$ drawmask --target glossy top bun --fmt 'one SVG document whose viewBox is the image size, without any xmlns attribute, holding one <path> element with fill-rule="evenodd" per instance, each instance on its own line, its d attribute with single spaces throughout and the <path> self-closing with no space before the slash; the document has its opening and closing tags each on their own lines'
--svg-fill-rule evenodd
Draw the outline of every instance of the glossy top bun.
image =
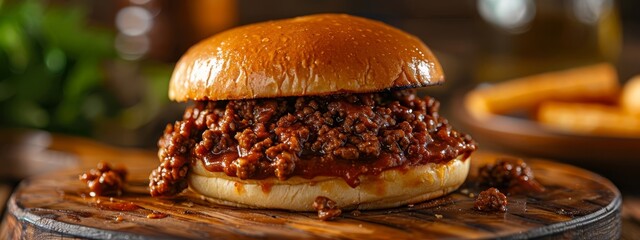
<svg viewBox="0 0 640 240">
<path fill-rule="evenodd" d="M 170 99 L 178 101 L 197 100 L 229 100 L 292 96 L 323 95 L 337 93 L 360 93 L 378 91 L 391 88 L 420 87 L 442 83 L 444 78 L 441 66 L 430 50 L 421 40 L 398 29 L 377 21 L 341 14 L 320 14 L 248 25 L 226 31 L 204 40 L 192 47 L 178 62 L 170 82 L 169 93 Z"/>
</svg>

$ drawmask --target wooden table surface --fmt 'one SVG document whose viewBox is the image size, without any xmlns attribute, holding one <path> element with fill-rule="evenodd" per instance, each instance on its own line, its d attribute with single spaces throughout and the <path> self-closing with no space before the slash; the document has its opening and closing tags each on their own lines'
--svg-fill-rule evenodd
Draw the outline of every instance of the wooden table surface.
<svg viewBox="0 0 640 240">
<path fill-rule="evenodd" d="M 72 158 L 75 166 L 81 169 L 86 169 L 93 168 L 98 161 L 105 160 L 115 162 L 120 162 L 123 156 L 127 155 L 127 167 L 135 169 L 148 167 L 149 159 L 154 159 L 155 153 L 147 150 L 131 149 L 125 149 L 113 147 L 82 138 L 65 136 L 52 135 L 48 141 L 44 141 L 47 145 L 46 149 L 57 152 L 70 153 L 68 158 Z M 635 196 L 624 196 L 622 214 L 623 218 L 622 227 L 622 239 L 640 239 L 640 198 Z M 0 202 L 3 207 L 16 182 L 8 181 L 0 182 Z M 7 154 L 1 154 L 0 159 Z"/>
</svg>

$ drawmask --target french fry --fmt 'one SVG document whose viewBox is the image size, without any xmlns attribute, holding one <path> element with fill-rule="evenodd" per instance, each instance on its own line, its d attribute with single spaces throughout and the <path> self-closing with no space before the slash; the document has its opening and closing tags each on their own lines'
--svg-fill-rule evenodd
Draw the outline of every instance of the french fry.
<svg viewBox="0 0 640 240">
<path fill-rule="evenodd" d="M 640 115 L 640 75 L 636 75 L 638 76 L 633 77 L 630 81 L 625 84 L 621 97 L 620 103 L 623 108 L 627 113 L 631 114 Z"/>
<path fill-rule="evenodd" d="M 632 115 L 626 114 L 620 107 L 597 104 L 581 103 L 545 102 L 539 106 L 537 117 L 540 123 L 551 128 L 577 133 L 616 136 L 640 136 L 640 115 Z"/>
<path fill-rule="evenodd" d="M 508 112 L 517 109 L 530 109 L 544 101 L 557 100 L 612 99 L 616 99 L 620 88 L 617 77 L 616 69 L 609 64 L 604 63 L 566 70 L 546 73 L 524 77 L 503 82 L 492 86 L 471 91 L 467 96 L 465 100 L 466 106 L 474 117 L 479 118 L 485 118 L 494 114 L 499 114 Z"/>
</svg>

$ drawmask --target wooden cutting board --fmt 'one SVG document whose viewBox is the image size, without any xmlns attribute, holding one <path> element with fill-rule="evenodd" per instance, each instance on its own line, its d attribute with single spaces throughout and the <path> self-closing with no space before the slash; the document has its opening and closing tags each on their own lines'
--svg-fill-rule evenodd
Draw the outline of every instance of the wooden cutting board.
<svg viewBox="0 0 640 240">
<path fill-rule="evenodd" d="M 539 181 L 548 189 L 540 194 L 510 196 L 507 213 L 472 211 L 475 197 L 482 189 L 473 188 L 473 184 L 467 184 L 454 193 L 444 197 L 414 205 L 391 209 L 359 212 L 346 211 L 337 220 L 325 222 L 318 220 L 316 214 L 283 211 L 242 209 L 211 204 L 188 192 L 174 199 L 158 199 L 149 197 L 146 188 L 148 174 L 157 162 L 152 154 L 131 154 L 106 151 L 96 155 L 81 157 L 79 167 L 31 178 L 22 182 L 10 199 L 1 230 L 2 236 L 15 239 L 38 239 L 52 237 L 65 239 L 88 238 L 138 239 L 157 238 L 208 238 L 231 239 L 264 238 L 289 239 L 316 238 L 370 239 L 479 238 L 530 238 L 534 237 L 563 238 L 612 239 L 620 237 L 621 225 L 620 214 L 621 198 L 620 193 L 610 181 L 596 174 L 568 165 L 542 160 L 532 160 L 528 161 Z M 79 174 L 100 160 L 127 164 L 130 173 L 128 186 L 124 196 L 91 198 L 78 178 Z M 480 152 L 473 155 L 472 174 L 480 166 L 495 159 L 496 154 Z"/>
</svg>

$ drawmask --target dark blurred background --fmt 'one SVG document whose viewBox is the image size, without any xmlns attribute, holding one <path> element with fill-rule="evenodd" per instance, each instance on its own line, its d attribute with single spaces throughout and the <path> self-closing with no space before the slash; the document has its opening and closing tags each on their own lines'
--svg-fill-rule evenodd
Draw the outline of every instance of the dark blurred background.
<svg viewBox="0 0 640 240">
<path fill-rule="evenodd" d="M 623 216 L 635 208 L 636 216 L 623 222 L 623 239 L 638 239 L 640 235 L 640 190 L 637 186 L 637 146 L 640 138 L 615 139 L 569 135 L 540 135 L 536 131 L 520 136 L 518 131 L 493 133 L 472 124 L 455 112 L 463 107 L 456 107 L 464 92 L 484 83 L 493 83 L 531 74 L 607 61 L 616 66 L 621 84 L 640 72 L 640 0 L 463 0 L 441 1 L 405 0 L 283 0 L 276 1 L 246 0 L 0 0 L 0 215 L 4 210 L 5 202 L 21 179 L 90 161 L 79 161 L 77 157 L 114 158 L 127 162 L 128 167 L 136 166 L 137 159 L 152 160 L 157 142 L 166 124 L 179 119 L 188 103 L 173 103 L 167 98 L 168 84 L 175 63 L 190 46 L 209 36 L 239 25 L 317 13 L 347 13 L 379 20 L 406 31 L 422 39 L 437 56 L 443 66 L 447 80 L 445 85 L 423 89 L 420 93 L 434 96 L 442 102 L 443 115 L 480 141 L 480 148 L 529 157 L 542 157 L 565 162 L 592 170 L 612 180 L 625 193 Z M 548 152 L 547 145 L 563 142 L 558 147 L 567 157 L 551 154 L 527 154 L 524 150 L 536 149 L 538 153 Z M 628 159 L 618 159 L 597 150 L 603 145 Z M 520 149 L 495 146 L 498 138 Z M 568 141 L 584 154 L 573 155 L 578 151 L 564 148 Z M 124 147 L 131 152 L 110 151 L 113 146 Z M 514 141 L 514 136 L 531 138 L 528 142 Z M 140 156 L 133 156 L 134 148 L 145 148 Z M 504 130 L 505 124 L 494 122 L 495 129 Z M 582 157 L 590 155 L 602 156 L 596 160 Z M 514 127 L 531 127 L 535 122 Z"/>
<path fill-rule="evenodd" d="M 119 146 L 153 147 L 165 124 L 179 118 L 184 107 L 168 101 L 167 85 L 175 62 L 188 47 L 206 37 L 232 27 L 262 21 L 323 12 L 342 12 L 380 20 L 418 36 L 426 42 L 442 62 L 448 82 L 442 87 L 427 90 L 446 104 L 456 91 L 470 88 L 478 83 L 499 81 L 523 75 L 605 61 L 613 63 L 618 67 L 622 82 L 640 71 L 637 64 L 640 53 L 640 4 L 633 0 L 493 0 L 438 1 L 302 0 L 265 1 L 257 0 L 197 0 L 181 1 L 159 0 L 70 1 L 56 0 L 0 0 L 0 123 L 2 128 L 32 128 L 67 134 L 86 136 Z"/>
</svg>

